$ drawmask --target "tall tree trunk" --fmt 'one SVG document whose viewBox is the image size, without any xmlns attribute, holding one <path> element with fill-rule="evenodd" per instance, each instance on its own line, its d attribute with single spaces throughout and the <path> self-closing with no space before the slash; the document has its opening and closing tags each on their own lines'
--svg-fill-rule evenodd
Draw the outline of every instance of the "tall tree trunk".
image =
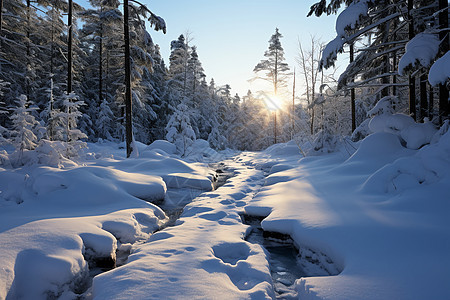
<svg viewBox="0 0 450 300">
<path fill-rule="evenodd" d="M 427 77 L 426 73 L 425 73 L 420 76 L 420 83 L 419 88 L 420 86 L 420 111 L 419 122 L 424 122 L 425 117 L 428 117 L 428 113 L 427 84 Z"/>
<path fill-rule="evenodd" d="M 415 82 L 415 78 L 413 78 L 410 74 L 408 78 L 409 84 L 409 112 L 411 116 L 415 121 L 416 119 L 416 103 Z M 408 28 L 409 36 L 409 40 L 413 39 L 415 35 L 414 28 L 414 22 L 412 14 L 413 6 L 413 0 L 408 0 L 408 14 L 409 30 Z"/>
<path fill-rule="evenodd" d="M 72 83 L 73 73 L 72 75 L 73 69 L 72 53 L 73 43 L 73 1 L 69 0 L 68 5 L 68 58 L 68 65 L 67 86 L 67 94 L 70 94 L 72 91 Z"/>
<path fill-rule="evenodd" d="M 3 0 L 0 0 L 0 50 L 2 47 L 2 42 L 3 44 L 2 36 L 2 32 L 3 26 L 2 28 L 2 23 L 3 17 L 2 19 L 3 13 Z M 1 65 L 0 63 L 0 67 L 1 69 Z"/>
<path fill-rule="evenodd" d="M 355 90 L 353 86 L 351 89 L 351 107 L 352 125 L 352 132 L 354 132 L 356 128 L 356 113 L 355 94 Z M 354 60 L 354 45 L 352 42 L 350 45 L 350 62 L 351 64 Z M 352 77 L 351 82 L 355 81 L 354 80 Z"/>
<path fill-rule="evenodd" d="M 130 157 L 133 150 L 132 147 L 132 103 L 131 80 L 130 44 L 129 27 L 129 13 L 128 0 L 124 0 L 124 31 L 125 53 L 125 106 L 126 138 L 126 144 L 127 158 Z"/>
<path fill-rule="evenodd" d="M 28 100 L 30 99 L 30 95 L 31 91 L 30 86 L 31 78 L 29 78 L 30 74 L 31 64 L 31 49 L 30 51 L 31 45 L 31 32 L 30 34 L 31 26 L 31 4 L 30 0 L 27 0 L 27 24 L 26 35 L 27 39 L 26 46 L 26 51 L 27 55 L 26 60 L 27 64 L 26 65 L 26 72 L 25 70 L 26 78 L 26 95 Z"/>
<path fill-rule="evenodd" d="M 275 109 L 273 113 L 274 113 L 274 144 L 278 143 L 277 142 L 277 112 Z"/>
<path fill-rule="evenodd" d="M 292 104 L 291 121 L 291 140 L 294 138 L 295 126 L 295 89 L 296 80 L 295 75 L 295 69 L 294 67 L 293 82 L 293 89 Z"/>
<path fill-rule="evenodd" d="M 100 19 L 100 30 L 99 49 L 99 93 L 98 98 L 99 96 L 99 101 L 102 102 L 103 100 L 103 20 Z M 103 11 L 103 7 L 101 7 L 101 14 Z"/>
<path fill-rule="evenodd" d="M 315 107 L 315 86 L 317 75 L 317 69 L 316 71 L 314 67 L 315 57 L 314 55 L 315 43 L 313 39 L 311 42 L 311 79 L 312 77 L 311 84 L 311 103 L 312 107 L 311 122 L 311 135 L 315 134 L 314 133 L 314 127 Z"/>
<path fill-rule="evenodd" d="M 383 72 L 385 75 L 381 78 L 382 82 L 383 88 L 381 92 L 381 97 L 387 97 L 389 94 L 389 92 L 390 76 L 387 76 L 390 70 L 389 54 L 387 52 L 383 57 L 383 66 L 384 64 Z M 389 40 L 389 31 L 391 22 L 386 22 L 388 23 L 381 25 L 381 30 L 384 32 L 383 43 L 387 43 Z M 382 50 L 387 51 L 389 47 L 389 46 L 384 46 Z"/>
<path fill-rule="evenodd" d="M 392 76 L 392 95 L 395 97 L 397 97 L 397 85 L 396 87 L 397 81 L 397 77 L 396 73 L 397 67 L 397 51 L 394 51 L 393 54 L 392 58 L 393 64 L 392 62 L 392 67 L 391 71 L 393 75 Z M 393 106 L 394 112 L 396 108 L 395 104 L 394 103 Z M 394 38 L 395 40 L 395 37 Z"/>
<path fill-rule="evenodd" d="M 433 119 L 434 115 L 434 87 L 429 84 L 429 102 L 428 111 L 428 115 L 431 121 Z"/>
<path fill-rule="evenodd" d="M 440 50 L 441 56 L 449 51 L 449 38 L 448 33 L 449 35 L 448 25 L 449 27 L 448 18 L 448 0 L 439 0 L 439 11 L 440 9 L 439 18 L 439 27 L 441 30 L 439 33 L 439 37 L 441 41 Z M 449 95 L 449 91 L 447 88 L 446 84 L 439 84 L 439 107 L 440 123 L 442 124 L 444 120 L 448 119 L 450 114 L 450 106 L 448 101 Z"/>
</svg>

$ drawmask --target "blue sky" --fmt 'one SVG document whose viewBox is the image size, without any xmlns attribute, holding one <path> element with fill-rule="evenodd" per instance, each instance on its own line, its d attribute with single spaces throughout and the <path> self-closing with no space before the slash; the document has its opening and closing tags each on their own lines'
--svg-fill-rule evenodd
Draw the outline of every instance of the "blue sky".
<svg viewBox="0 0 450 300">
<path fill-rule="evenodd" d="M 230 84 L 234 92 L 238 92 L 242 97 L 250 88 L 254 91 L 262 87 L 256 83 L 251 84 L 247 81 L 254 76 L 253 68 L 262 58 L 268 46 L 268 41 L 277 26 L 284 37 L 281 41 L 285 51 L 285 57 L 289 66 L 294 66 L 298 50 L 298 37 L 307 46 L 311 34 L 321 38 L 325 42 L 329 41 L 335 37 L 335 16 L 325 17 L 306 17 L 310 6 L 318 0 L 234 0 L 222 1 L 200 0 L 139 0 L 156 14 L 164 18 L 167 24 L 167 35 L 148 29 L 154 41 L 160 45 L 163 56 L 167 64 L 170 51 L 170 42 L 186 31 L 190 31 L 193 38 L 191 44 L 196 46 L 207 77 L 208 82 L 212 76 L 218 85 Z"/>
</svg>

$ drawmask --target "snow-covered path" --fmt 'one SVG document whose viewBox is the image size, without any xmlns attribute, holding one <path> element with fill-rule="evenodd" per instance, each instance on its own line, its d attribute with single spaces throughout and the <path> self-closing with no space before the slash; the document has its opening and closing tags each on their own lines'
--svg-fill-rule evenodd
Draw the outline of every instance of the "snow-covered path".
<svg viewBox="0 0 450 300">
<path fill-rule="evenodd" d="M 186 298 L 184 299 L 234 299 L 251 298 L 255 299 L 274 298 L 274 294 L 267 256 L 262 247 L 244 240 L 249 226 L 243 225 L 239 214 L 243 212 L 243 208 L 260 188 L 264 177 L 263 171 L 255 169 L 251 162 L 255 159 L 256 153 L 243 153 L 226 163 L 234 172 L 235 176 L 229 179 L 227 183 L 215 191 L 205 193 L 186 206 L 175 226 L 153 234 L 147 242 L 136 246 L 126 265 L 95 277 L 93 285 L 93 295 L 95 299 L 139 299 Z"/>
<path fill-rule="evenodd" d="M 27 169 L 0 169 L 0 299 L 181 299 L 268 299 L 276 297 L 268 256 L 260 244 L 245 241 L 252 228 L 242 223 L 246 216 L 260 216 L 262 228 L 267 232 L 275 232 L 290 236 L 299 251 L 299 264 L 309 276 L 296 280 L 289 293 L 281 296 L 315 300 L 358 299 L 447 299 L 450 292 L 448 282 L 450 266 L 450 232 L 448 187 L 450 183 L 450 133 L 446 133 L 439 141 L 417 150 L 405 149 L 394 134 L 378 133 L 365 138 L 355 153 L 340 152 L 319 156 L 302 158 L 295 143 L 277 144 L 260 153 L 243 152 L 225 162 L 235 174 L 219 189 L 201 194 L 188 204 L 175 225 L 155 232 L 169 220 L 159 207 L 142 200 L 161 200 L 160 195 L 173 196 L 174 192 L 196 187 L 194 194 L 211 187 L 210 172 L 203 163 L 187 163 L 163 150 L 142 146 L 140 158 L 132 159 L 102 157 L 74 168 L 62 169 L 38 166 Z M 93 259 L 115 260 L 117 253 L 133 249 L 127 263 L 95 277 L 91 285 L 88 274 Z"/>
</svg>

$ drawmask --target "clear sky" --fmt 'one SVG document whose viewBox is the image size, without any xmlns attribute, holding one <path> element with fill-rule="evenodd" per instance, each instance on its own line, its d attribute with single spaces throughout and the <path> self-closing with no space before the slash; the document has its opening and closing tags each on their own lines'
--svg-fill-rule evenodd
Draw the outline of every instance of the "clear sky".
<svg viewBox="0 0 450 300">
<path fill-rule="evenodd" d="M 268 42 L 277 26 L 284 37 L 281 42 L 285 50 L 285 57 L 289 66 L 294 66 L 298 50 L 298 37 L 307 45 L 311 34 L 321 38 L 325 43 L 335 37 L 335 16 L 325 17 L 306 17 L 310 7 L 317 0 L 234 0 L 222 1 L 200 0 L 162 0 L 156 1 L 142 0 L 154 13 L 164 18 L 167 24 L 167 35 L 149 30 L 155 42 L 160 45 L 163 56 L 167 64 L 170 51 L 170 42 L 186 31 L 190 31 L 193 38 L 192 44 L 196 46 L 208 80 L 213 77 L 218 85 L 230 84 L 234 92 L 245 95 L 248 89 L 255 90 L 259 88 L 256 83 L 251 84 L 247 81 L 254 76 L 253 68 L 260 61 L 268 47 Z"/>
<path fill-rule="evenodd" d="M 191 32 L 192 45 L 196 45 L 200 60 L 206 73 L 208 82 L 213 77 L 217 85 L 230 84 L 234 93 L 238 93 L 243 97 L 249 88 L 254 92 L 261 88 L 260 84 L 247 82 L 254 76 L 253 68 L 261 60 L 268 47 L 268 42 L 276 27 L 278 27 L 283 36 L 281 43 L 285 50 L 285 57 L 288 64 L 293 68 L 298 51 L 298 37 L 304 45 L 309 45 L 310 35 L 314 35 L 326 43 L 335 37 L 335 22 L 336 16 L 306 17 L 310 6 L 319 0 L 233 0 L 223 1 L 201 0 L 139 0 L 156 14 L 164 18 L 167 25 L 167 34 L 148 29 L 154 41 L 160 45 L 162 54 L 167 64 L 170 52 L 170 42 L 187 31 Z M 77 3 L 84 4 L 87 0 L 81 0 Z M 299 83 L 301 78 L 297 77 Z"/>
</svg>

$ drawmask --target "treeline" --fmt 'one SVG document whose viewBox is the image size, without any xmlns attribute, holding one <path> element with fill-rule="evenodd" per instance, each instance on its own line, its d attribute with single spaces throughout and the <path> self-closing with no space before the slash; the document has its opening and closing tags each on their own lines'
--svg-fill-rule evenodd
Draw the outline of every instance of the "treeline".
<svg viewBox="0 0 450 300">
<path fill-rule="evenodd" d="M 120 2 L 115 0 L 90 0 L 91 8 L 85 8 L 73 3 L 72 34 L 64 16 L 69 10 L 69 2 L 48 0 L 30 1 L 2 0 L 0 47 L 0 103 L 0 129 L 3 142 L 12 144 L 21 151 L 35 149 L 41 140 L 48 141 L 74 142 L 80 139 L 95 141 L 104 139 L 123 142 L 125 134 L 125 98 L 124 15 L 119 8 Z M 212 78 L 208 83 L 195 47 L 188 42 L 183 35 L 171 43 L 171 53 L 168 67 L 161 56 L 159 46 L 153 42 L 145 27 L 146 11 L 141 4 L 129 3 L 129 16 L 133 135 L 136 140 L 147 144 L 157 139 L 166 139 L 176 143 L 182 155 L 195 139 L 206 139 L 216 150 L 228 147 L 243 149 L 262 149 L 272 143 L 265 131 L 270 121 L 262 104 L 249 93 L 242 101 L 238 95 L 232 96 L 230 85 L 216 86 Z M 67 63 L 70 58 L 73 62 L 73 68 Z"/>
</svg>

